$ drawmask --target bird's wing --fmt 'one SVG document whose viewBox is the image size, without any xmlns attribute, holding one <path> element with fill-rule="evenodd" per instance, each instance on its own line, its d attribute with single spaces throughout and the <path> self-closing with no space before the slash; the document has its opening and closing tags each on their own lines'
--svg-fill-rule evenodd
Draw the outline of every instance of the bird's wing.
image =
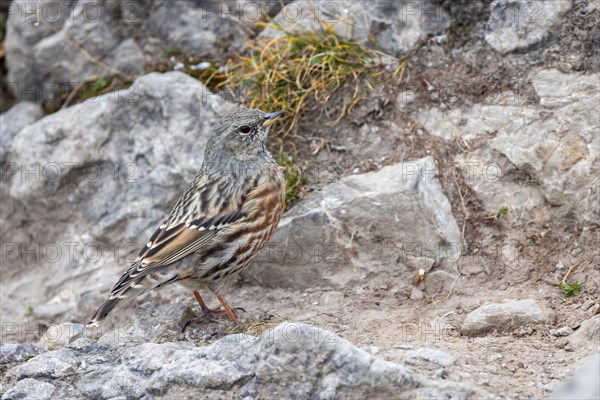
<svg viewBox="0 0 600 400">
<path fill-rule="evenodd" d="M 165 222 L 155 231 L 134 262 L 113 288 L 112 293 L 117 293 L 127 288 L 133 281 L 189 255 L 199 250 L 204 246 L 211 246 L 211 241 L 220 231 L 243 221 L 248 218 L 248 212 L 243 207 L 248 195 L 258 184 L 257 180 L 248 180 L 238 191 L 222 176 L 210 176 L 204 175 L 198 177 L 181 197 Z"/>
</svg>

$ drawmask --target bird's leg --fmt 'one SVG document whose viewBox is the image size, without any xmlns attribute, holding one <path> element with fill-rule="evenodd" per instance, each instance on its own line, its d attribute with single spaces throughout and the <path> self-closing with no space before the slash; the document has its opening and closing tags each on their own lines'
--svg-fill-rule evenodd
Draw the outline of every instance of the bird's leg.
<svg viewBox="0 0 600 400">
<path fill-rule="evenodd" d="M 198 291 L 193 291 L 194 296 L 204 314 L 210 314 L 212 310 L 209 308 L 208 307 L 203 300 Z"/>
<path fill-rule="evenodd" d="M 223 307 L 229 318 L 237 325 L 241 324 L 237 316 L 233 310 L 224 298 L 224 297 L 219 294 L 216 294 L 216 296 L 219 301 Z"/>
<path fill-rule="evenodd" d="M 198 291 L 194 291 L 193 293 L 204 315 L 204 317 L 209 317 L 207 318 L 219 316 L 229 315 L 226 311 L 218 309 L 210 309 L 203 300 Z"/>
<path fill-rule="evenodd" d="M 234 312 L 222 296 L 216 295 L 220 302 L 223 306 L 224 310 L 217 309 L 213 309 L 209 308 L 203 300 L 198 291 L 194 291 L 193 293 L 204 315 L 202 316 L 210 318 L 211 317 L 224 316 L 226 315 L 234 321 L 234 322 L 239 323 L 237 317 Z M 234 318 L 231 318 L 233 314 Z M 244 310 L 240 308 L 242 311 Z"/>
<path fill-rule="evenodd" d="M 193 291 L 194 296 L 200 307 L 202 311 L 202 315 L 198 315 L 194 318 L 187 322 L 181 331 L 183 332 L 189 324 L 194 323 L 199 323 L 209 319 L 213 317 L 219 316 L 228 315 L 227 311 L 216 309 L 214 310 L 209 308 L 204 301 L 198 291 Z"/>
</svg>

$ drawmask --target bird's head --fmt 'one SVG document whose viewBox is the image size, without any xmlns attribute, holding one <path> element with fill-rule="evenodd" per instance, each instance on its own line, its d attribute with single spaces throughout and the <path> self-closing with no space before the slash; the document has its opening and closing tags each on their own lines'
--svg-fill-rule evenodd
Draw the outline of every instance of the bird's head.
<svg viewBox="0 0 600 400">
<path fill-rule="evenodd" d="M 260 110 L 240 108 L 222 118 L 214 127 L 206 149 L 205 158 L 205 163 L 210 162 L 216 162 L 223 159 L 235 159 L 242 162 L 264 154 L 266 151 L 265 141 L 266 142 L 271 124 L 274 119 L 286 111 L 281 111 L 270 113 L 266 113 Z"/>
</svg>

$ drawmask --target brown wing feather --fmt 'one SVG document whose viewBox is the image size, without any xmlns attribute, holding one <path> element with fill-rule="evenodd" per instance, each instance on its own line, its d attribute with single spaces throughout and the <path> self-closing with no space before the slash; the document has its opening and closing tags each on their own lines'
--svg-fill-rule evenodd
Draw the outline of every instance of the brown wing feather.
<svg viewBox="0 0 600 400">
<path fill-rule="evenodd" d="M 151 236 L 149 241 L 140 252 L 135 261 L 112 289 L 112 294 L 115 295 L 127 289 L 133 280 L 148 275 L 164 266 L 171 264 L 199 250 L 204 246 L 209 246 L 212 240 L 222 229 L 226 229 L 235 224 L 243 222 L 248 216 L 247 207 L 243 207 L 249 194 L 255 190 L 258 182 L 249 179 L 243 186 L 241 190 L 229 190 L 226 179 L 221 176 L 208 177 L 204 175 L 196 178 L 194 182 L 182 196 L 168 218 Z M 204 193 L 208 191 L 214 192 L 207 196 L 193 196 L 198 193 Z M 202 213 L 201 210 L 207 210 L 209 213 Z"/>
</svg>

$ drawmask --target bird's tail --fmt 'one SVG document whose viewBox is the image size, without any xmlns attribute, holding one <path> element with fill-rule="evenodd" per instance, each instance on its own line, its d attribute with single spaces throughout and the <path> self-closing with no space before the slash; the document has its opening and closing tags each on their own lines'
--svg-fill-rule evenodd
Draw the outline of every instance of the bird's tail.
<svg viewBox="0 0 600 400">
<path fill-rule="evenodd" d="M 86 326 L 91 327 L 99 326 L 118 306 L 123 304 L 124 299 L 119 297 L 113 298 L 111 297 L 102 304 L 102 305 L 96 312 Z"/>
<path fill-rule="evenodd" d="M 182 279 L 181 276 L 175 273 L 145 271 L 141 274 L 136 268 L 138 264 L 133 264 L 112 289 L 110 298 L 103 303 L 90 320 L 87 325 L 89 327 L 99 326 L 117 309 L 136 297 L 153 289 Z"/>
</svg>

